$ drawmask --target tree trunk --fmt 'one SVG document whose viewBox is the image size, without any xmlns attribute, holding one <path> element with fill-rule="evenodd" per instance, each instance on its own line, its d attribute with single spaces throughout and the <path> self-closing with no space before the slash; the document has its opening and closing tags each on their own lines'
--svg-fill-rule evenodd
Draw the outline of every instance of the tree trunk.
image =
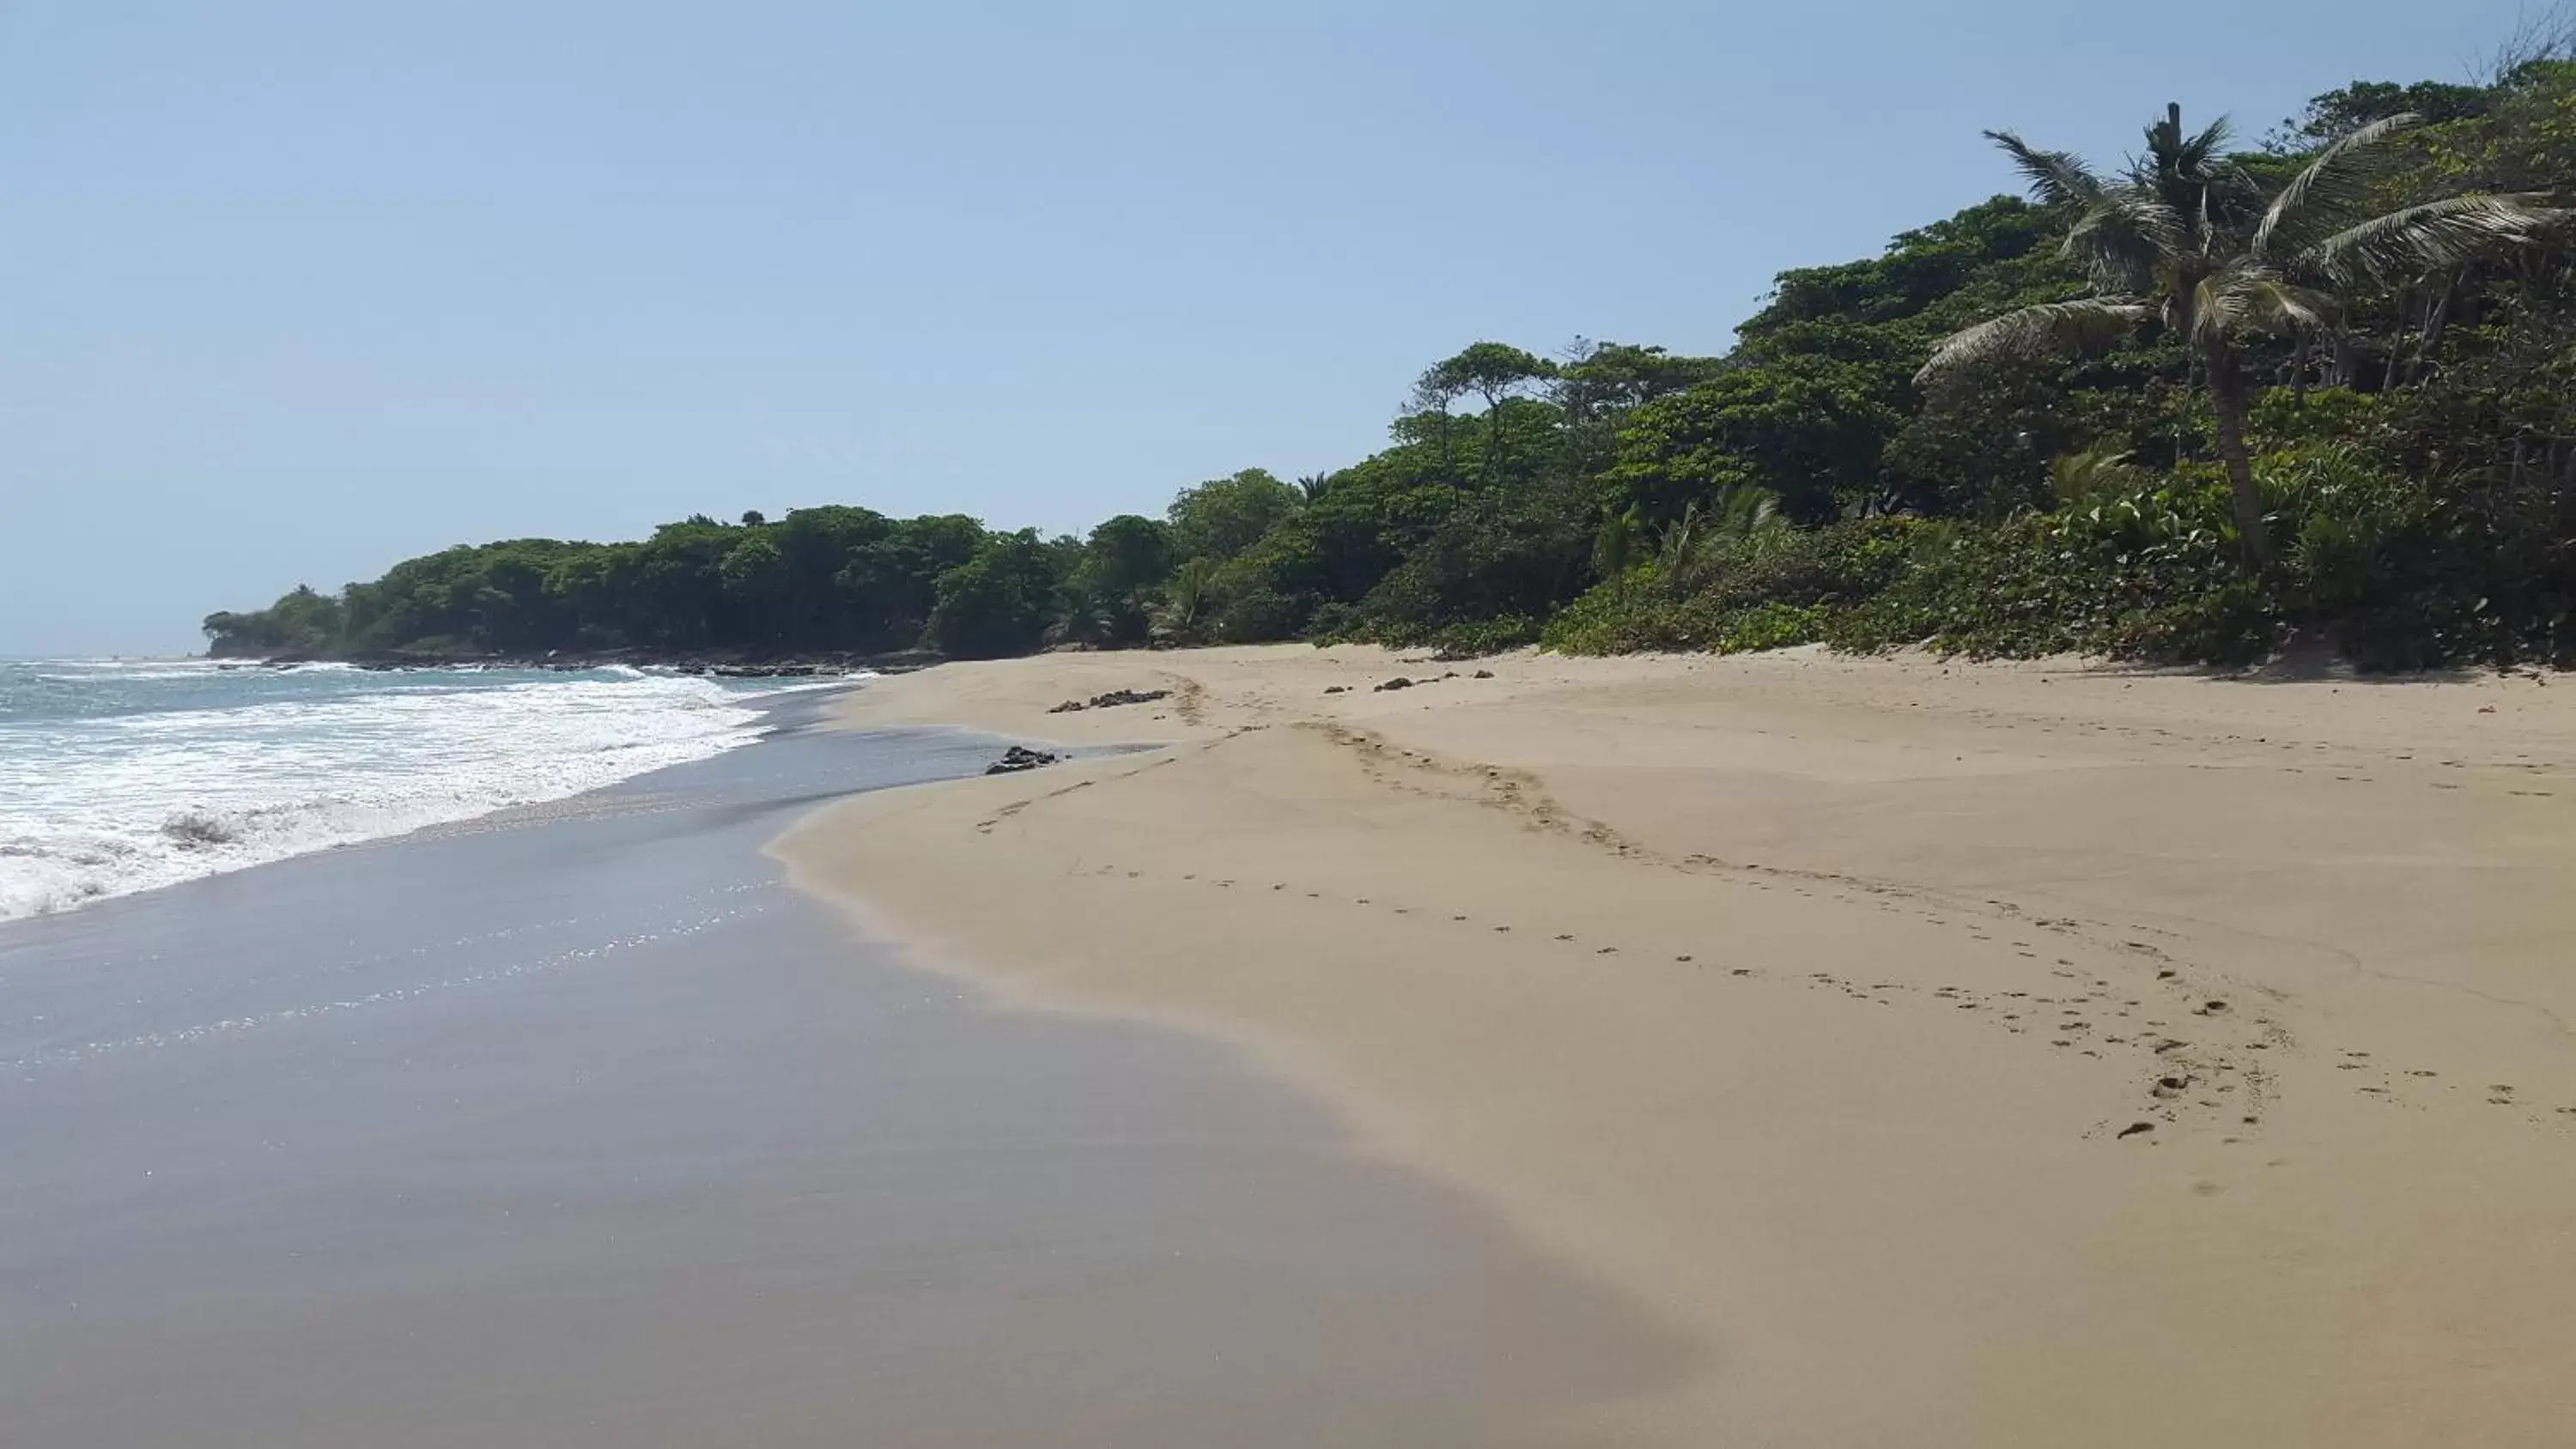
<svg viewBox="0 0 2576 1449">
<path fill-rule="evenodd" d="M 2217 450 L 2228 474 L 2243 558 L 2249 572 L 2260 574 L 2270 570 L 2271 552 L 2263 512 L 2244 437 L 2247 397 L 2240 361 L 2233 346 L 2220 341 L 2205 348 L 2206 378 L 2213 406 Z"/>
</svg>

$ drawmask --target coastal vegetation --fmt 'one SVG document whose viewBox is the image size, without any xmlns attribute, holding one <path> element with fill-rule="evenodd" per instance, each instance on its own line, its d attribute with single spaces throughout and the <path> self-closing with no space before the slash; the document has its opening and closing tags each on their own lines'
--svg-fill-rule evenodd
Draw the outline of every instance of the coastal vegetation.
<svg viewBox="0 0 2576 1449">
<path fill-rule="evenodd" d="M 1163 517 L 1116 516 L 1079 538 L 838 506 L 670 523 L 637 543 L 512 541 L 431 553 L 333 595 L 299 588 L 267 608 L 204 621 L 215 653 L 360 657 L 889 653 L 992 657 L 1053 646 L 1351 639 L 1476 651 L 1539 641 L 1565 651 L 1915 645 L 1992 655 L 2076 650 L 2163 660 L 2243 661 L 2308 638 L 2375 669 L 2576 659 L 2576 199 L 2576 30 L 2537 28 L 2473 84 L 2359 82 L 2322 96 L 2255 145 L 2165 111 L 2128 167 L 2110 173 L 1996 132 L 2028 187 L 1900 235 L 1879 257 L 1786 272 L 1722 357 L 1584 339 L 1551 355 L 1482 340 L 1425 370 L 1374 455 L 1292 482 L 1255 467 L 1181 490 Z"/>
</svg>

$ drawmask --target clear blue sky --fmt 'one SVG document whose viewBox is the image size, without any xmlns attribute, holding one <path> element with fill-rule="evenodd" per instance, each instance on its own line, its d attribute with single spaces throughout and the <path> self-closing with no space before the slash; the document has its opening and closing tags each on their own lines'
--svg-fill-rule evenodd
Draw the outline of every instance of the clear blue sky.
<svg viewBox="0 0 2576 1449">
<path fill-rule="evenodd" d="M 1576 334 L 1720 351 L 1779 269 L 1871 254 L 1889 235 L 2011 186 L 1978 130 L 1998 125 L 2114 159 L 2167 98 L 2260 131 L 2313 93 L 2358 77 L 2458 79 L 2516 20 L 2512 0 L 2175 0 L 2151 10 L 2060 3 L 1574 4 L 851 4 L 634 0 L 264 3 L 253 0 L 0 0 L 0 654 L 193 649 L 204 612 L 260 604 L 299 580 L 330 588 L 445 544 L 516 536 L 629 537 L 679 515 L 840 502 L 1073 530 L 1115 511 L 1158 512 L 1178 487 L 1251 464 L 1292 475 L 1364 456 L 1422 365 L 1480 336 L 1552 351 Z"/>
</svg>

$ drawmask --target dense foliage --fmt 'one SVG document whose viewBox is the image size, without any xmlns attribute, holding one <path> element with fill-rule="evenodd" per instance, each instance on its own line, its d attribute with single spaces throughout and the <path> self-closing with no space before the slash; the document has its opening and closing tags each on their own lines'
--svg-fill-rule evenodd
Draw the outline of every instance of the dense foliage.
<svg viewBox="0 0 2576 1449">
<path fill-rule="evenodd" d="M 300 588 L 266 609 L 207 619 L 216 652 L 273 654 L 872 653 L 921 648 L 968 658 L 1045 648 L 1342 637 L 1481 650 L 1540 640 L 1567 651 L 1916 644 L 2008 655 L 2069 649 L 2168 659 L 2248 660 L 2307 635 L 2374 667 L 2576 660 L 2576 254 L 2560 199 L 2576 194 L 2576 60 L 2544 36 L 2479 85 L 2359 83 L 2319 98 L 2252 152 L 2163 118 L 2132 169 L 2109 177 L 2004 136 L 2034 199 L 1994 198 L 1900 237 L 1878 258 L 1787 272 L 1723 358 L 1582 340 L 1552 358 L 1484 341 L 1426 369 L 1378 454 L 1292 483 L 1255 468 L 1182 490 L 1163 519 L 1122 515 L 1078 538 L 995 531 L 964 516 L 894 519 L 852 506 L 669 524 L 639 543 L 515 541 L 434 553 L 331 596 Z"/>
</svg>

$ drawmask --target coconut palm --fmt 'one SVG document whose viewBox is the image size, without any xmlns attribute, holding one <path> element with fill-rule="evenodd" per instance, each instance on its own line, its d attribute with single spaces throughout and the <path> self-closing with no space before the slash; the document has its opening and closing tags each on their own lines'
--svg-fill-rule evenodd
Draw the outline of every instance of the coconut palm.
<svg viewBox="0 0 2576 1449">
<path fill-rule="evenodd" d="M 1780 535 L 1789 531 L 1788 518 L 1780 512 L 1778 495 L 1771 490 L 1747 483 L 1722 489 L 1713 508 L 1692 500 L 1680 518 L 1665 526 L 1657 540 L 1655 559 L 1657 578 L 1679 594 L 1693 592 L 1705 581 L 1711 564 L 1710 547 L 1715 540 L 1737 540 Z"/>
<path fill-rule="evenodd" d="M 2009 356 L 2103 345 L 2149 321 L 2160 322 L 2191 349 L 2213 406 L 2216 448 L 2230 480 L 2241 547 L 2250 568 L 2267 568 L 2271 554 L 2244 436 L 2249 387 L 2242 351 L 2249 334 L 2308 334 L 2332 329 L 2340 310 L 2340 293 L 2364 282 L 2403 282 L 2498 251 L 2535 245 L 2570 216 L 2536 195 L 2461 194 L 2378 213 L 2369 203 L 2392 153 L 2387 143 L 2420 122 L 2404 114 L 2361 127 L 2325 147 L 2285 184 L 2268 191 L 2226 153 L 2229 129 L 2224 120 L 2186 136 L 2178 104 L 2170 106 L 2124 174 L 2105 177 L 2071 153 L 2036 149 L 2011 132 L 1986 133 L 2013 158 L 2039 200 L 2075 214 L 2062 250 L 2086 267 L 2094 296 L 2021 308 L 1952 335 L 1938 346 L 1917 381 Z"/>
<path fill-rule="evenodd" d="M 1165 635 L 1193 640 L 1205 625 L 1215 603 L 1214 588 L 1216 564 L 1204 557 L 1188 559 L 1176 569 L 1163 588 L 1163 604 L 1157 621 Z"/>
</svg>

